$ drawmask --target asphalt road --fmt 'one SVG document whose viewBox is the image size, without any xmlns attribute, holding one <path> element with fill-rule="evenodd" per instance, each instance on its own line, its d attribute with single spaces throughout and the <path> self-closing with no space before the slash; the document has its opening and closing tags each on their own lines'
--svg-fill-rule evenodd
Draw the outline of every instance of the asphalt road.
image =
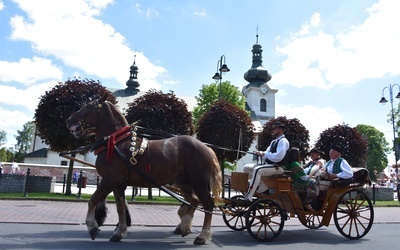
<svg viewBox="0 0 400 250">
<path fill-rule="evenodd" d="M 399 238 L 398 232 L 400 224 L 394 223 L 374 224 L 370 232 L 363 238 L 358 240 L 348 240 L 339 233 L 334 225 L 316 230 L 311 230 L 299 225 L 293 225 L 285 226 L 281 234 L 273 241 L 266 243 L 258 242 L 251 238 L 246 231 L 232 231 L 225 227 L 213 227 L 213 239 L 202 246 L 193 245 L 194 238 L 200 231 L 200 227 L 195 227 L 192 233 L 184 238 L 172 234 L 173 227 L 153 227 L 137 226 L 129 228 L 129 234 L 123 241 L 117 243 L 107 241 L 115 228 L 110 226 L 103 227 L 96 240 L 91 240 L 84 225 L 27 224 L 11 223 L 0 223 L 0 249 L 111 249 L 204 249 L 217 249 L 221 248 L 232 249 L 242 249 L 246 248 L 259 249 L 264 249 L 268 246 L 274 249 L 377 249 L 398 249 Z"/>
</svg>

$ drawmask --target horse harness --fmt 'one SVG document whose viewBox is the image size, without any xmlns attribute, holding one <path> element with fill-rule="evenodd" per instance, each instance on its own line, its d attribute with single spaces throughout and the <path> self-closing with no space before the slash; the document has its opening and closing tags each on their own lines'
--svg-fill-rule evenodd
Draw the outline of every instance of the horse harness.
<svg viewBox="0 0 400 250">
<path fill-rule="evenodd" d="M 116 146 L 119 142 L 131 136 L 131 148 L 130 146 L 131 156 L 129 161 L 132 165 L 136 165 L 137 161 L 136 157 L 142 155 L 148 147 L 148 139 L 144 138 L 142 140 L 139 147 L 135 147 L 137 146 L 136 139 L 137 141 L 137 130 L 136 126 L 126 126 L 104 138 L 90 149 L 93 150 L 95 155 L 97 155 L 101 152 L 107 149 L 107 162 L 111 162 L 114 150 L 120 150 Z"/>
</svg>

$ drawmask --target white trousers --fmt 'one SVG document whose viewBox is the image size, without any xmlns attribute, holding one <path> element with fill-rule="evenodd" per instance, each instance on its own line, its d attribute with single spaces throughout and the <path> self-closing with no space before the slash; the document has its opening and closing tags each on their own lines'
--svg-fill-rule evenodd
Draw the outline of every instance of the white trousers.
<svg viewBox="0 0 400 250">
<path fill-rule="evenodd" d="M 262 176 L 271 176 L 275 175 L 282 174 L 284 173 L 284 169 L 281 167 L 275 167 L 274 165 L 270 164 L 263 165 L 251 164 L 247 164 L 246 166 L 245 164 L 243 171 L 251 176 L 251 180 L 250 185 L 248 191 L 245 196 L 247 199 L 252 200 L 252 198 L 256 190 L 259 193 L 265 192 L 268 188 L 263 181 L 260 181 Z"/>
</svg>

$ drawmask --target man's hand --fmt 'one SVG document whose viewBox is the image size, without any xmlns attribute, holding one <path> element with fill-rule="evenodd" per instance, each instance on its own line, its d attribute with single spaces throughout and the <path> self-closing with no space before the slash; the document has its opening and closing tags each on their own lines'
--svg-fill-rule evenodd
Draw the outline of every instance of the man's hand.
<svg viewBox="0 0 400 250">
<path fill-rule="evenodd" d="M 328 180 L 331 181 L 332 181 L 337 178 L 337 175 L 335 174 L 329 174 L 328 176 Z"/>
<path fill-rule="evenodd" d="M 254 151 L 254 154 L 258 156 L 263 156 L 264 154 L 264 152 L 258 151 Z"/>
</svg>

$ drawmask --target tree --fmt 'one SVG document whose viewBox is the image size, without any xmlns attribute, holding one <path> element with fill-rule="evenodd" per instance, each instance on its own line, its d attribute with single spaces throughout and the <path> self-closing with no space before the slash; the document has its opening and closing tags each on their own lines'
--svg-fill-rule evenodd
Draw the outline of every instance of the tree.
<svg viewBox="0 0 400 250">
<path fill-rule="evenodd" d="M 126 118 L 129 124 L 130 123 L 139 121 L 139 126 L 161 132 L 158 136 L 164 137 L 163 133 L 166 133 L 176 135 L 189 135 L 193 134 L 192 114 L 187 110 L 187 104 L 182 100 L 178 98 L 173 94 L 165 94 L 160 91 L 150 90 L 144 95 L 135 99 L 133 102 L 128 104 L 129 108 L 126 111 Z M 148 199 L 152 199 L 151 187 L 148 190 Z"/>
<path fill-rule="evenodd" d="M 140 126 L 143 127 L 158 131 L 178 135 L 189 135 L 193 134 L 192 114 L 187 110 L 187 104 L 182 100 L 178 98 L 173 94 L 165 94 L 160 91 L 153 90 L 149 90 L 146 94 L 140 97 L 136 98 L 133 102 L 128 104 L 128 108 L 125 114 L 128 123 L 132 123 L 138 121 Z"/>
<path fill-rule="evenodd" d="M 45 95 L 41 96 L 34 117 L 38 135 L 43 139 L 46 144 L 50 145 L 51 149 L 58 152 L 76 149 L 80 146 L 92 143 L 95 137 L 90 137 L 77 139 L 70 133 L 66 127 L 66 121 L 71 114 L 81 108 L 86 103 L 97 99 L 107 93 L 109 96 L 108 101 L 115 104 L 116 100 L 115 98 L 100 82 L 86 79 L 83 80 L 77 79 L 61 82 L 49 91 L 46 91 Z M 70 162 L 67 178 L 67 185 L 66 194 L 71 195 L 71 184 L 73 165 L 73 161 Z"/>
<path fill-rule="evenodd" d="M 7 139 L 6 138 L 7 134 L 6 131 L 5 131 L 2 129 L 0 129 L 0 146 L 2 146 L 6 143 Z"/>
<path fill-rule="evenodd" d="M 200 91 L 199 97 L 195 97 L 198 103 L 196 107 L 195 107 L 193 111 L 194 123 L 197 127 L 198 122 L 202 116 L 206 113 L 215 102 L 219 100 L 219 83 L 213 83 L 209 85 L 203 85 Z M 221 87 L 222 99 L 232 104 L 237 106 L 242 109 L 245 110 L 246 101 L 244 97 L 237 87 L 233 85 L 228 81 L 226 81 L 221 83 Z"/>
<path fill-rule="evenodd" d="M 30 148 L 31 145 L 35 127 L 33 122 L 28 122 L 23 125 L 23 129 L 20 131 L 21 130 L 17 130 L 17 136 L 15 136 L 17 143 L 18 152 L 23 154 L 27 153 Z"/>
<path fill-rule="evenodd" d="M 3 146 L 0 150 L 0 161 L 2 162 L 9 161 L 11 162 L 13 158 L 14 154 L 13 152 L 8 149 L 7 149 L 4 147 Z"/>
<path fill-rule="evenodd" d="M 247 151 L 252 143 L 254 135 L 253 132 L 254 127 L 251 119 L 247 113 L 243 110 L 225 100 L 219 100 L 201 117 L 197 127 L 197 135 L 198 139 L 204 142 L 230 149 L 232 149 L 232 151 L 223 150 L 216 147 L 212 147 L 216 154 L 219 160 L 222 172 L 224 175 L 224 161 L 234 162 L 239 157 L 243 156 L 243 153 L 238 154 L 237 150 L 239 147 L 241 151 Z"/>
<path fill-rule="evenodd" d="M 278 121 L 282 123 L 285 127 L 285 131 L 284 133 L 290 144 L 290 147 L 297 147 L 300 151 L 300 155 L 303 160 L 307 157 L 307 152 L 309 148 L 309 132 L 304 126 L 297 118 L 289 119 L 284 116 L 283 116 L 272 119 L 265 124 L 263 130 L 260 134 L 258 140 L 258 144 L 257 148 L 261 151 L 265 151 L 273 140 L 275 139 L 271 133 L 273 124 Z"/>
<path fill-rule="evenodd" d="M 356 126 L 356 130 L 361 133 L 362 137 L 366 140 L 368 145 L 367 149 L 366 168 L 369 170 L 371 178 L 375 181 L 378 176 L 374 173 L 380 174 L 386 167 L 388 163 L 387 155 L 390 150 L 388 146 L 390 144 L 386 140 L 383 133 L 378 130 L 372 126 L 360 124 Z"/>
<path fill-rule="evenodd" d="M 324 152 L 323 158 L 326 160 L 329 160 L 329 153 L 331 145 L 336 144 L 342 147 L 343 149 L 342 157 L 346 159 L 352 167 L 365 167 L 367 150 L 367 141 L 362 137 L 361 133 L 356 130 L 358 129 L 352 128 L 345 124 L 334 126 L 323 131 L 317 141 L 316 146 L 317 147 Z"/>
</svg>

